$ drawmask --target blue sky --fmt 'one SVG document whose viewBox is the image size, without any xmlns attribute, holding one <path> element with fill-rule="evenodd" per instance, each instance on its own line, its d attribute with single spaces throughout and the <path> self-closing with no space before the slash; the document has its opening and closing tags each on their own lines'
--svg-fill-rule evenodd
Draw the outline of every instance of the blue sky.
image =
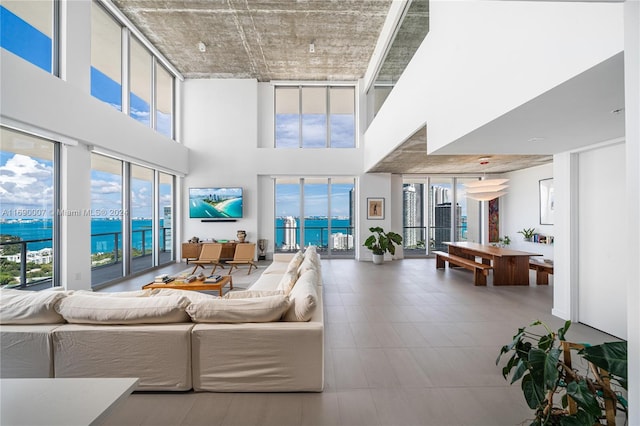
<svg viewBox="0 0 640 426">
<path fill-rule="evenodd" d="M 304 114 L 302 117 L 302 136 L 304 148 L 323 148 L 326 146 L 327 116 L 323 114 Z M 299 114 L 277 114 L 275 120 L 276 148 L 297 148 L 299 145 L 300 133 Z M 355 143 L 354 130 L 354 115 L 350 114 L 333 114 L 329 116 L 331 127 L 331 148 L 353 148 Z"/>
<path fill-rule="evenodd" d="M 276 184 L 276 217 L 291 216 L 300 217 L 300 185 L 296 184 Z M 304 202 L 305 216 L 329 216 L 327 209 L 328 203 L 327 199 L 328 189 L 328 185 L 324 184 L 306 184 L 304 188 Z M 332 198 L 331 203 L 332 211 L 330 217 L 339 216 L 348 217 L 350 212 L 349 203 L 349 191 L 353 188 L 353 184 L 332 184 Z"/>
</svg>

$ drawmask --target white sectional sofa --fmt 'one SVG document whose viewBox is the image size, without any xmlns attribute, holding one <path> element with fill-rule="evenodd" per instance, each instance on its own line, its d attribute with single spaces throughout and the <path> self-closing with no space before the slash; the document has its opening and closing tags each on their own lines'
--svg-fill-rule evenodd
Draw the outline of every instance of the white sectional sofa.
<svg viewBox="0 0 640 426">
<path fill-rule="evenodd" d="M 0 377 L 136 377 L 140 378 L 137 390 L 162 391 L 267 392 L 322 391 L 324 383 L 324 328 L 320 258 L 312 247 L 295 255 L 274 255 L 274 261 L 248 291 L 232 291 L 222 298 L 192 291 L 156 290 L 116 293 L 101 293 L 57 291 L 31 292 L 4 290 L 0 294 Z"/>
</svg>

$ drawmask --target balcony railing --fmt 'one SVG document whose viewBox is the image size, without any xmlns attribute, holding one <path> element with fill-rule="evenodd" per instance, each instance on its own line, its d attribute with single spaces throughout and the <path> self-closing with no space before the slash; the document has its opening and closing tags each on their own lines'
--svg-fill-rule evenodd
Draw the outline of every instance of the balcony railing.
<svg viewBox="0 0 640 426">
<path fill-rule="evenodd" d="M 331 234 L 329 234 L 329 227 L 317 226 L 306 226 L 304 229 L 304 244 L 317 246 L 319 252 L 329 253 L 329 248 L 331 253 L 342 256 L 354 254 L 354 239 L 353 235 L 354 227 L 346 226 L 331 226 Z M 275 233 L 276 237 L 275 248 L 275 252 L 294 252 L 299 250 L 301 228 L 295 227 L 275 227 Z M 331 241 L 332 235 L 334 239 Z"/>
<path fill-rule="evenodd" d="M 40 276 L 36 275 L 44 269 L 51 269 L 53 253 L 42 256 L 32 255 L 30 260 L 30 253 L 35 252 L 27 250 L 30 244 L 46 245 L 45 249 L 52 249 L 53 243 L 51 238 L 0 242 L 0 249 L 2 249 L 2 273 L 0 285 L 10 284 L 16 277 L 19 281 L 16 287 L 22 289 L 45 285 L 50 286 L 52 278 L 51 274 Z M 91 234 L 92 247 L 100 246 L 100 240 L 106 240 L 112 242 L 114 248 L 109 252 L 102 253 L 97 256 L 105 256 L 98 260 L 92 260 L 92 271 L 122 263 L 122 232 L 108 232 L 106 233 Z M 147 248 L 147 236 L 151 229 L 133 230 L 132 238 L 137 244 L 132 247 L 132 262 L 150 256 L 152 252 L 151 248 Z M 166 253 L 171 254 L 171 228 L 160 228 L 161 233 L 160 248 L 161 264 L 172 260 L 170 254 L 168 259 L 161 254 Z M 11 264 L 16 262 L 10 261 L 6 257 L 19 255 L 20 262 L 19 275 L 10 275 L 12 270 Z M 20 250 L 10 250 L 10 255 L 5 254 L 5 247 L 13 247 L 18 245 Z M 133 237 L 140 234 L 140 239 Z M 141 268 L 131 268 L 137 271 Z"/>
</svg>

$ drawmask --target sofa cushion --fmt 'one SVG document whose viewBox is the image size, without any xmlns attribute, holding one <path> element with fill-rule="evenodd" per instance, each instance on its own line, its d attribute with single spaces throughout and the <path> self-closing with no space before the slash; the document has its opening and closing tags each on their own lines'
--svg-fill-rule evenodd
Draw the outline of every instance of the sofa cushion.
<svg viewBox="0 0 640 426">
<path fill-rule="evenodd" d="M 271 296 L 278 295 L 284 295 L 284 292 L 280 290 L 243 290 L 241 291 L 230 291 L 222 297 L 225 299 L 233 299 L 250 298 Z"/>
<path fill-rule="evenodd" d="M 278 285 L 281 280 L 282 276 L 278 274 L 272 274 L 266 275 L 262 274 L 258 280 L 253 284 L 249 288 L 249 290 L 278 290 Z"/>
<path fill-rule="evenodd" d="M 309 321 L 314 314 L 317 304 L 317 290 L 315 284 L 317 277 L 317 272 L 314 270 L 309 270 L 300 276 L 289 294 L 291 305 L 285 314 L 283 319 L 286 321 Z"/>
<path fill-rule="evenodd" d="M 278 321 L 289 306 L 289 300 L 287 296 L 280 294 L 281 295 L 268 296 L 255 298 L 219 299 L 202 302 L 197 302 L 192 304 L 187 308 L 187 312 L 193 321 L 199 323 L 250 323 Z"/>
<path fill-rule="evenodd" d="M 73 294 L 61 300 L 56 305 L 56 310 L 70 323 L 93 324 L 135 324 L 158 323 L 171 323 L 184 322 L 189 320 L 184 309 L 191 303 L 188 298 L 181 296 L 149 297 L 98 297 L 90 295 Z"/>
<path fill-rule="evenodd" d="M 56 303 L 67 296 L 66 292 L 62 291 L 32 291 L 9 289 L 0 289 L 0 324 L 51 324 L 64 322 L 63 318 L 54 308 Z"/>
</svg>

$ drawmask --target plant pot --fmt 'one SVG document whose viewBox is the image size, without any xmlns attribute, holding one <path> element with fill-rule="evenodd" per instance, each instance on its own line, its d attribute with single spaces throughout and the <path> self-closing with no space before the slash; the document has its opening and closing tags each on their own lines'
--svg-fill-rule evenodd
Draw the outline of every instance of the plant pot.
<svg viewBox="0 0 640 426">
<path fill-rule="evenodd" d="M 374 254 L 372 255 L 373 259 L 373 263 L 377 265 L 383 264 L 384 259 L 384 255 Z"/>
</svg>

